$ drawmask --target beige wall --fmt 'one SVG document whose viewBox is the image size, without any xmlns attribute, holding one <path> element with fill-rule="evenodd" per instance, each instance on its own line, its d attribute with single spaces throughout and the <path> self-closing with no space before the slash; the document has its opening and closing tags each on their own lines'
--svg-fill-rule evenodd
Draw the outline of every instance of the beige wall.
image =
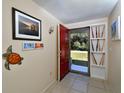
<svg viewBox="0 0 124 93">
<path fill-rule="evenodd" d="M 121 93 L 121 41 L 112 41 L 111 38 L 111 32 L 110 34 L 111 30 L 111 24 L 114 19 L 115 19 L 121 14 L 120 9 L 120 2 L 118 2 L 118 3 L 114 9 L 113 10 L 110 16 L 109 17 L 109 39 L 108 43 L 109 47 L 109 55 L 108 59 L 109 57 L 109 63 L 108 61 L 109 65 L 108 74 L 108 79 L 110 87 L 113 87 L 111 88 L 112 92 L 113 93 Z"/>
<path fill-rule="evenodd" d="M 13 46 L 13 51 L 18 53 L 25 58 L 24 59 L 22 62 L 22 65 L 11 65 L 11 71 L 6 70 L 4 67 L 4 59 L 3 62 L 3 93 L 42 93 L 42 90 L 48 86 L 53 82 L 56 81 L 57 62 L 56 59 L 57 59 L 56 52 L 56 27 L 58 23 L 61 23 L 59 21 L 43 9 L 36 4 L 31 0 L 3 0 L 3 34 L 2 32 L 3 37 L 2 39 L 3 43 L 3 47 L 2 51 L 5 52 L 8 46 L 11 45 Z M 36 50 L 24 51 L 22 51 L 22 43 L 23 41 L 16 40 L 12 40 L 12 24 L 11 7 L 14 7 L 35 17 L 42 20 L 42 41 L 44 45 L 44 48 Z M 55 31 L 50 35 L 48 32 L 50 26 L 54 26 L 55 27 Z"/>
</svg>

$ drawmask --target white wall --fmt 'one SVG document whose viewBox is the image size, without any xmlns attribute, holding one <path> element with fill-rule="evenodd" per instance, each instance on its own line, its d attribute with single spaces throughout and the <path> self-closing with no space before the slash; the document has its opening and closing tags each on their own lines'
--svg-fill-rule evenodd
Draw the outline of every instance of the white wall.
<svg viewBox="0 0 124 93">
<path fill-rule="evenodd" d="M 112 41 L 111 38 L 111 32 L 110 34 L 111 30 L 111 24 L 113 20 L 114 22 L 115 18 L 116 20 L 118 16 L 121 15 L 121 10 L 120 12 L 121 6 L 121 1 L 119 0 L 119 1 L 113 10 L 109 17 L 109 36 L 108 34 L 109 40 L 108 39 L 109 43 L 108 41 L 109 51 L 109 63 L 108 61 L 109 65 L 109 68 L 108 73 L 109 71 L 108 75 L 109 79 L 108 79 L 111 89 L 112 93 L 121 93 L 121 41 Z"/>
<path fill-rule="evenodd" d="M 2 49 L 3 53 L 5 52 L 9 45 L 12 45 L 13 47 L 13 51 L 19 53 L 25 59 L 22 61 L 22 65 L 16 65 L 10 66 L 11 70 L 11 71 L 6 70 L 4 67 L 4 59 L 3 62 L 3 93 L 42 93 L 42 90 L 48 86 L 50 84 L 55 81 L 56 81 L 57 75 L 56 76 L 57 70 L 57 58 L 56 54 L 57 50 L 56 43 L 56 33 L 57 29 L 56 27 L 58 23 L 61 23 L 59 21 L 43 9 L 36 4 L 31 0 L 3 0 L 3 14 L 2 12 L 3 18 L 3 31 L 2 36 L 3 34 L 2 40 L 3 44 Z M 20 10 L 37 18 L 41 20 L 42 20 L 42 41 L 44 45 L 44 48 L 36 50 L 26 51 L 22 51 L 22 42 L 24 41 L 16 40 L 12 40 L 12 20 L 11 7 L 14 7 Z M 50 35 L 49 35 L 48 31 L 50 26 L 54 26 L 55 27 L 55 31 Z"/>
<path fill-rule="evenodd" d="M 92 66 L 92 60 L 90 60 L 90 73 L 91 77 L 102 79 L 106 79 L 105 80 L 109 77 L 107 76 L 108 74 L 107 75 L 108 71 L 107 73 L 108 65 L 108 59 L 107 55 L 108 49 L 107 51 L 108 47 L 107 49 L 107 43 L 108 39 L 107 41 L 108 31 L 108 18 L 99 18 L 101 19 L 97 19 L 85 21 L 76 23 L 68 24 L 64 25 L 70 29 L 78 28 L 90 26 L 95 25 L 105 24 L 106 30 L 105 29 L 106 34 L 105 37 L 106 35 L 105 39 L 106 37 L 105 51 L 106 52 L 105 57 L 105 67 L 100 68 L 102 67 L 100 67 Z M 90 59 L 92 59 L 91 57 Z"/>
</svg>

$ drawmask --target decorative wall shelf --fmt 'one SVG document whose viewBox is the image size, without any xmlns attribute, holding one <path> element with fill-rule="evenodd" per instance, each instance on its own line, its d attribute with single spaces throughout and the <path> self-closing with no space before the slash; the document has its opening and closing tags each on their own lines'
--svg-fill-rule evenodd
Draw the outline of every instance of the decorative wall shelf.
<svg viewBox="0 0 124 93">
<path fill-rule="evenodd" d="M 90 53 L 91 55 L 90 57 L 91 61 L 90 65 L 91 63 L 90 67 L 91 65 L 91 76 L 94 77 L 99 78 L 99 77 L 103 79 L 107 78 L 106 77 L 107 67 L 107 59 L 106 61 L 107 57 L 107 45 L 106 47 L 107 39 L 107 30 L 106 32 L 107 28 L 106 29 L 107 25 L 106 22 L 104 25 L 104 23 L 102 24 L 94 25 L 90 26 L 90 47 L 91 45 L 90 49 Z"/>
<path fill-rule="evenodd" d="M 102 39 L 100 40 L 105 40 L 105 38 L 90 38 L 91 40 L 95 40 L 100 39 L 98 40 Z"/>
<path fill-rule="evenodd" d="M 103 51 L 91 51 L 91 53 L 97 53 L 95 54 L 99 53 L 98 54 L 106 53 Z"/>
<path fill-rule="evenodd" d="M 94 67 L 103 68 L 107 68 L 105 66 L 92 64 L 91 66 Z"/>
</svg>

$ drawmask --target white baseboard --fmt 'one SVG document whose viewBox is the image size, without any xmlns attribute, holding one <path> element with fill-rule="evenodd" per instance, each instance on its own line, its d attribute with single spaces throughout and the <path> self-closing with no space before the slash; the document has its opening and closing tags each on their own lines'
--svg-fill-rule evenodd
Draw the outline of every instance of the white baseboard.
<svg viewBox="0 0 124 93">
<path fill-rule="evenodd" d="M 43 89 L 41 93 L 45 93 L 46 91 L 50 89 L 57 84 L 57 81 L 55 80 L 53 80 L 48 86 Z"/>
</svg>

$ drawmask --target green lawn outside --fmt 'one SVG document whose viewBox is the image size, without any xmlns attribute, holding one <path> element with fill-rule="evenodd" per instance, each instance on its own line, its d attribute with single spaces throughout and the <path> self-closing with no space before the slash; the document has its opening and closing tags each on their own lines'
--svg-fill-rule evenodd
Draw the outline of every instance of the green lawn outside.
<svg viewBox="0 0 124 93">
<path fill-rule="evenodd" d="M 83 51 L 75 50 L 71 50 L 71 56 L 72 64 L 83 66 L 87 66 L 88 64 L 88 51 Z"/>
</svg>

